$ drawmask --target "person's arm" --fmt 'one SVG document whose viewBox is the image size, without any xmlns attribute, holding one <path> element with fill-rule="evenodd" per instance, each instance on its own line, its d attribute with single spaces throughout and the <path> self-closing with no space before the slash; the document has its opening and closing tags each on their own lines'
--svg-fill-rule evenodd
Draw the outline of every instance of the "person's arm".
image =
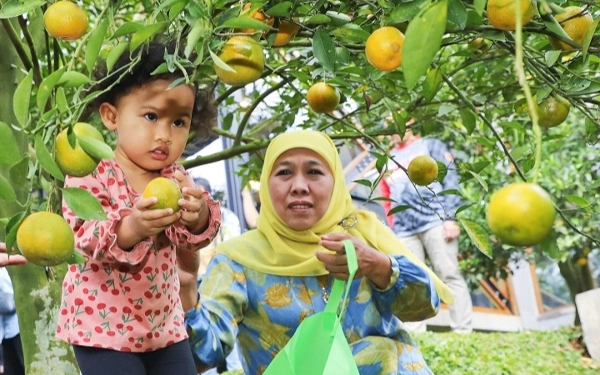
<svg viewBox="0 0 600 375">
<path fill-rule="evenodd" d="M 247 291 L 246 284 L 243 278 L 239 277 L 244 271 L 242 267 L 222 254 L 217 254 L 211 261 L 200 286 L 200 298 L 197 293 L 195 299 L 188 293 L 186 305 L 196 299 L 196 303 L 194 307 L 186 311 L 185 320 L 189 335 L 189 340 L 193 353 L 194 359 L 197 365 L 211 367 L 223 362 L 234 347 L 238 331 L 237 325 L 243 318 L 244 311 L 247 305 Z M 231 280 L 230 284 L 224 283 L 223 280 Z"/>
</svg>

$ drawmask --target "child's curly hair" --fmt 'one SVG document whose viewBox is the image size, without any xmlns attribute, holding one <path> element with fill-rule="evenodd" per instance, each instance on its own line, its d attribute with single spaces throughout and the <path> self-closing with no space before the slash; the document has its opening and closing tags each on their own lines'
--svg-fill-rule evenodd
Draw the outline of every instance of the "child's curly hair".
<svg viewBox="0 0 600 375">
<path fill-rule="evenodd" d="M 168 79 L 172 80 L 184 77 L 184 73 L 178 68 L 172 72 L 168 71 L 156 74 L 152 74 L 158 67 L 166 61 L 165 56 L 174 54 L 175 50 L 174 45 L 152 42 L 137 48 L 133 53 L 124 52 L 117 60 L 111 70 L 112 74 L 108 75 L 105 66 L 98 68 L 94 73 L 97 83 L 91 92 L 101 91 L 102 93 L 90 103 L 92 108 L 98 108 L 101 103 L 107 102 L 114 105 L 123 97 L 135 89 L 159 79 Z M 194 82 L 195 100 L 192 116 L 190 132 L 194 132 L 198 138 L 205 139 L 209 137 L 212 129 L 216 126 L 218 110 L 212 89 L 200 89 Z M 192 74 L 191 68 L 186 67 L 186 74 Z"/>
</svg>

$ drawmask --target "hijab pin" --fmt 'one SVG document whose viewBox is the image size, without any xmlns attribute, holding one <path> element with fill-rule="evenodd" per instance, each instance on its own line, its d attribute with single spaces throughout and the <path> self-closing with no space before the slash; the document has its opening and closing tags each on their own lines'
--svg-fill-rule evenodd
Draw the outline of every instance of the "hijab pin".
<svg viewBox="0 0 600 375">
<path fill-rule="evenodd" d="M 355 227 L 357 223 L 357 218 L 356 214 L 350 214 L 350 215 L 346 217 L 339 222 L 339 225 L 343 227 L 345 230 L 349 230 Z"/>
</svg>

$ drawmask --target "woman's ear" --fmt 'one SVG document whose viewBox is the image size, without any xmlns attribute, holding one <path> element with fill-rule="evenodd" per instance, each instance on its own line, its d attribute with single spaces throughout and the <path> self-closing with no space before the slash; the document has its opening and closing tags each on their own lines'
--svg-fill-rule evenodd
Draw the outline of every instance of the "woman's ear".
<svg viewBox="0 0 600 375">
<path fill-rule="evenodd" d="M 105 102 L 100 105 L 99 109 L 99 113 L 102 120 L 106 128 L 112 131 L 116 130 L 117 126 L 116 117 L 117 119 L 117 114 L 116 107 L 108 102 Z"/>
</svg>

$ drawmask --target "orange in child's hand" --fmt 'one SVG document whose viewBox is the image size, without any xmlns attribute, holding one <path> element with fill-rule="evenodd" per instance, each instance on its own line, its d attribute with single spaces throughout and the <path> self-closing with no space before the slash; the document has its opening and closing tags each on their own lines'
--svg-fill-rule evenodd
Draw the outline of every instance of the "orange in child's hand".
<svg viewBox="0 0 600 375">
<path fill-rule="evenodd" d="M 182 197 L 181 191 L 178 185 L 174 181 L 164 177 L 157 177 L 148 183 L 143 193 L 143 198 L 158 197 L 158 202 L 150 207 L 150 209 L 161 209 L 172 208 L 175 213 L 180 209 L 178 202 Z"/>
</svg>

